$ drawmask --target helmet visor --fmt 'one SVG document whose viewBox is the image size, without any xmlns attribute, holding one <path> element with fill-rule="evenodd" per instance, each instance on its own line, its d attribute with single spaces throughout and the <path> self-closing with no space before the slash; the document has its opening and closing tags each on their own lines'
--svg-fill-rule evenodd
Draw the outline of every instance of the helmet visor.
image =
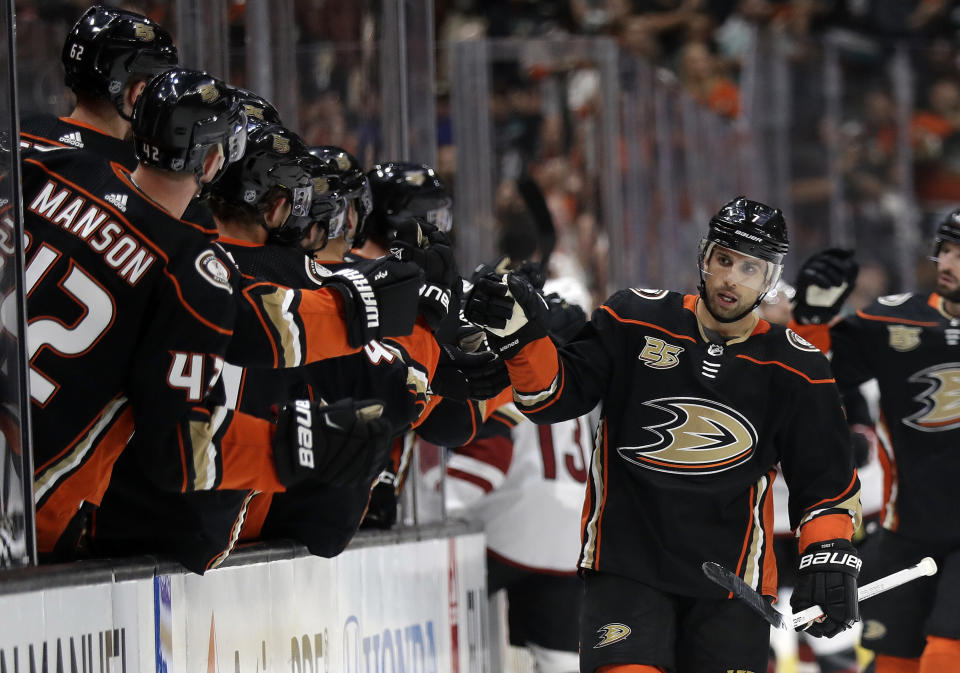
<svg viewBox="0 0 960 673">
<path fill-rule="evenodd" d="M 729 283 L 749 288 L 761 294 L 765 294 L 776 286 L 782 274 L 783 265 L 731 249 L 705 238 L 701 240 L 699 257 L 701 270 L 704 276 L 715 276 Z"/>
</svg>

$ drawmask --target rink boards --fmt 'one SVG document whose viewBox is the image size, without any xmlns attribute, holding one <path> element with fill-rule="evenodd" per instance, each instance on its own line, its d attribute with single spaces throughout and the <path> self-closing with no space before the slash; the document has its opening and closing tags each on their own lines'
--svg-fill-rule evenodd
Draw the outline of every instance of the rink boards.
<svg viewBox="0 0 960 673">
<path fill-rule="evenodd" d="M 45 569 L 10 573 L 18 577 L 0 582 L 0 673 L 33 671 L 211 673 L 255 673 L 275 671 L 298 673 L 481 673 L 489 670 L 489 649 L 487 644 L 484 539 L 480 533 L 436 530 L 434 538 L 409 540 L 367 535 L 335 559 L 321 559 L 279 547 L 240 555 L 233 565 L 199 576 L 183 572 L 177 567 L 83 563 L 78 584 L 76 569 L 62 565 L 57 574 Z"/>
</svg>

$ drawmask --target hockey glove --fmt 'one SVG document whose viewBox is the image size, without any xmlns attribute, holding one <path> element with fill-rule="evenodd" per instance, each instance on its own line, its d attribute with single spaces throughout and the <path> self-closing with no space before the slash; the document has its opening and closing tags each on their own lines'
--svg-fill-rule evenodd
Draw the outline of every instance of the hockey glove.
<svg viewBox="0 0 960 673">
<path fill-rule="evenodd" d="M 371 491 L 367 509 L 361 524 L 361 528 L 389 529 L 394 525 L 397 519 L 398 501 L 396 489 L 397 476 L 390 470 L 384 470 Z"/>
<path fill-rule="evenodd" d="M 549 307 L 541 294 L 522 276 L 511 273 L 501 279 L 495 276 L 479 277 L 465 299 L 464 318 L 484 327 L 488 334 L 488 341 L 492 350 L 504 359 L 509 359 L 527 344 L 548 334 L 549 322 Z"/>
<path fill-rule="evenodd" d="M 410 218 L 396 225 L 395 234 L 396 238 L 391 242 L 391 253 L 398 259 L 415 263 L 424 270 L 424 283 L 421 287 L 419 307 L 420 312 L 432 329 L 436 329 L 449 312 L 453 286 L 460 281 L 452 246 L 447 236 L 421 218 Z"/>
<path fill-rule="evenodd" d="M 801 324 L 826 324 L 838 314 L 847 298 L 853 290 L 858 272 L 858 264 L 853 258 L 853 250 L 830 248 L 814 255 L 805 261 L 798 274 L 793 309 L 794 318 Z"/>
<path fill-rule="evenodd" d="M 334 287 L 343 294 L 348 341 L 352 347 L 360 347 L 371 341 L 390 336 L 404 336 L 411 333 L 418 313 L 419 293 L 423 273 L 417 265 L 399 261 L 391 256 L 370 260 L 363 260 L 348 268 L 342 269 L 326 279 L 325 285 Z"/>
<path fill-rule="evenodd" d="M 525 261 L 513 268 L 513 262 L 509 256 L 503 255 L 491 264 L 484 263 L 477 266 L 474 270 L 471 282 L 476 282 L 476 280 L 491 273 L 500 276 L 511 271 L 525 277 L 536 289 L 542 289 L 545 281 L 545 277 L 541 265 L 535 262 Z"/>
<path fill-rule="evenodd" d="M 442 345 L 438 365 L 431 383 L 431 391 L 446 398 L 463 401 L 470 399 L 477 400 L 491 399 L 510 385 L 509 375 L 503 360 L 490 351 L 466 352 L 452 345 Z"/>
<path fill-rule="evenodd" d="M 578 305 L 569 303 L 556 293 L 552 293 L 544 297 L 549 307 L 549 332 L 551 337 L 560 344 L 564 344 L 571 340 L 584 326 L 587 321 L 586 313 Z"/>
<path fill-rule="evenodd" d="M 378 400 L 355 401 L 347 398 L 330 405 L 298 399 L 280 409 L 273 444 L 275 464 L 279 481 L 286 487 L 309 480 L 321 484 L 352 487 L 371 483 L 389 455 L 390 423 L 382 418 L 383 404 Z"/>
<path fill-rule="evenodd" d="M 852 626 L 859 618 L 857 591 L 857 580 L 861 566 L 861 561 L 852 543 L 845 539 L 836 539 L 810 544 L 800 557 L 796 583 L 790 602 L 794 613 L 818 604 L 824 611 L 823 617 L 810 623 L 806 628 L 806 632 L 816 637 L 831 637 Z"/>
</svg>

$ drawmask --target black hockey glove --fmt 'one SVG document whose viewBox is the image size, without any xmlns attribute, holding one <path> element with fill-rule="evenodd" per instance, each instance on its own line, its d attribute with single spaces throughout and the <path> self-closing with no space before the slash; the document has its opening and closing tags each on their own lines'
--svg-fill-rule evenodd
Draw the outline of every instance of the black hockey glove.
<svg viewBox="0 0 960 673">
<path fill-rule="evenodd" d="M 419 293 L 422 280 L 422 271 L 417 265 L 400 261 L 391 256 L 361 261 L 348 268 L 341 269 L 325 280 L 325 286 L 333 286 L 343 294 L 349 345 L 360 347 L 371 341 L 390 336 L 403 336 L 411 334 L 418 313 Z"/>
<path fill-rule="evenodd" d="M 309 480 L 321 484 L 352 487 L 371 483 L 388 456 L 391 429 L 388 421 L 382 418 L 383 404 L 378 400 L 355 401 L 347 398 L 330 405 L 298 399 L 280 409 L 273 444 L 275 465 L 280 482 L 286 487 Z"/>
<path fill-rule="evenodd" d="M 503 360 L 490 351 L 468 352 L 448 344 L 442 346 L 438 365 L 431 383 L 431 391 L 446 398 L 463 401 L 468 399 L 479 400 L 491 399 L 510 385 L 509 375 Z"/>
<path fill-rule="evenodd" d="M 460 280 L 451 243 L 445 234 L 421 218 L 410 218 L 395 225 L 394 233 L 396 237 L 391 243 L 391 253 L 400 260 L 413 262 L 424 270 L 424 283 L 421 287 L 419 307 L 420 312 L 432 329 L 436 329 L 449 312 L 451 303 L 452 289 Z"/>
<path fill-rule="evenodd" d="M 857 591 L 857 580 L 861 566 L 861 561 L 852 543 L 842 538 L 810 544 L 799 558 L 796 584 L 791 599 L 791 607 L 795 613 L 818 604 L 824 611 L 823 617 L 810 623 L 806 628 L 806 632 L 816 637 L 831 637 L 852 626 L 859 618 Z"/>
<path fill-rule="evenodd" d="M 545 276 L 540 264 L 529 261 L 522 262 L 515 268 L 511 268 L 513 263 L 509 256 L 503 255 L 491 264 L 482 263 L 475 268 L 470 282 L 474 282 L 482 277 L 492 274 L 500 276 L 511 271 L 525 277 L 536 289 L 542 289 L 545 281 Z"/>
<path fill-rule="evenodd" d="M 549 308 L 543 297 L 525 277 L 511 273 L 501 279 L 492 275 L 478 278 L 466 298 L 464 317 L 468 320 L 484 327 L 487 332 L 487 338 L 492 350 L 504 359 L 509 359 L 527 344 L 548 334 L 549 322 Z"/>
<path fill-rule="evenodd" d="M 796 293 L 793 305 L 793 317 L 801 324 L 826 324 L 839 313 L 844 303 L 854 288 L 859 268 L 857 263 L 853 258 L 853 251 L 831 248 L 815 254 L 806 260 L 799 271 L 796 283 Z"/>
<path fill-rule="evenodd" d="M 556 293 L 552 293 L 544 296 L 549 308 L 549 332 L 551 337 L 561 345 L 567 343 L 583 328 L 587 321 L 586 313 L 578 305 L 569 303 Z"/>
<path fill-rule="evenodd" d="M 361 524 L 362 528 L 389 529 L 395 524 L 397 519 L 398 501 L 396 489 L 397 476 L 390 470 L 384 470 L 371 491 L 367 509 Z"/>
</svg>

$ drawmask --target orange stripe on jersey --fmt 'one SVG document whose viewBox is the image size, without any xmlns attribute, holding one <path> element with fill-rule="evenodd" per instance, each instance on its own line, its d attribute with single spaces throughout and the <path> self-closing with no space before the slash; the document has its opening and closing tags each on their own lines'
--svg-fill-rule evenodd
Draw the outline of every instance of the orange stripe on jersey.
<svg viewBox="0 0 960 673">
<path fill-rule="evenodd" d="M 327 289 L 299 290 L 300 304 L 297 312 L 304 325 L 306 348 L 304 355 L 304 363 L 360 352 L 361 348 L 350 346 L 348 342 L 343 299 L 339 291 Z"/>
<path fill-rule="evenodd" d="M 114 464 L 133 433 L 134 423 L 132 410 L 128 407 L 122 411 L 108 431 L 90 450 L 90 456 L 83 465 L 58 484 L 36 513 L 37 545 L 41 553 L 53 552 L 57 542 L 84 501 L 98 505 L 109 483 Z"/>
<path fill-rule="evenodd" d="M 223 243 L 239 247 L 256 248 L 265 247 L 265 244 L 246 240 L 237 239 L 219 234 L 218 236 L 218 240 Z"/>
<path fill-rule="evenodd" d="M 239 537 L 239 541 L 249 542 L 259 540 L 265 520 L 269 512 L 273 497 L 272 493 L 259 493 L 254 496 L 249 504 L 246 516 L 243 523 Z"/>
<path fill-rule="evenodd" d="M 860 317 L 867 320 L 885 322 L 922 326 L 929 327 L 936 327 L 940 323 L 925 321 L 917 321 L 900 318 L 870 315 L 861 310 L 859 310 L 855 313 Z"/>
<path fill-rule="evenodd" d="M 178 299 L 187 311 L 202 324 L 216 332 L 230 336 L 234 333 L 232 329 L 227 329 L 219 326 L 203 317 L 187 302 L 182 293 L 179 283 L 174 275 L 164 268 L 163 272 L 171 281 L 175 289 Z"/>
<path fill-rule="evenodd" d="M 761 318 L 760 318 L 752 331 L 750 336 L 762 334 L 769 332 L 771 326 L 769 322 Z"/>
<path fill-rule="evenodd" d="M 90 130 L 104 136 L 115 138 L 105 131 L 89 123 L 74 118 L 62 116 L 58 118 L 61 122 Z"/>
<path fill-rule="evenodd" d="M 558 353 L 555 346 L 549 337 L 542 337 L 527 344 L 513 357 L 505 361 L 513 388 L 522 394 L 531 393 L 536 393 L 548 389 L 556 378 L 561 368 Z"/>
<path fill-rule="evenodd" d="M 676 338 L 687 340 L 695 343 L 696 339 L 688 335 L 678 334 L 656 324 L 637 320 L 623 318 L 607 305 L 603 305 L 599 308 L 604 310 L 621 323 L 630 324 L 634 324 L 653 328 Z M 694 295 L 687 295 L 689 297 Z"/>
<path fill-rule="evenodd" d="M 683 296 L 683 307 L 691 312 L 696 313 L 696 305 L 699 299 L 699 295 L 692 294 L 688 294 Z"/>
<path fill-rule="evenodd" d="M 765 533 L 761 587 L 761 594 L 775 598 L 777 594 L 778 579 L 777 564 L 773 546 L 774 514 L 773 484 L 776 478 L 777 472 L 774 468 L 768 471 L 769 480 L 762 507 L 763 525 Z"/>
<path fill-rule="evenodd" d="M 738 576 L 742 576 L 747 552 L 752 538 L 754 514 L 754 504 L 756 492 L 756 485 L 752 483 L 748 497 L 748 524 L 746 529 L 741 551 L 737 564 L 735 572 Z M 728 599 L 733 598 L 733 592 L 728 592 Z"/>
<path fill-rule="evenodd" d="M 802 325 L 792 318 L 788 324 L 788 328 L 818 348 L 821 352 L 825 353 L 829 352 L 832 346 L 829 327 L 827 324 L 816 324 Z"/>
<path fill-rule="evenodd" d="M 63 148 L 70 147 L 68 145 L 46 138 L 25 132 L 21 132 L 21 137 L 25 137 L 35 142 L 39 141 L 45 144 Z"/>
<path fill-rule="evenodd" d="M 899 519 L 896 508 L 896 504 L 893 500 L 894 494 L 894 487 L 897 481 L 897 469 L 892 446 L 886 444 L 879 434 L 889 437 L 885 420 L 881 413 L 879 425 L 884 432 L 878 434 L 878 440 L 881 445 L 877 453 L 883 474 L 883 483 L 881 517 L 881 522 L 884 527 L 894 531 L 898 530 L 899 524 Z"/>
<path fill-rule="evenodd" d="M 853 470 L 853 475 L 849 484 L 841 493 L 836 496 L 824 499 L 807 508 L 809 510 L 814 509 L 826 503 L 833 501 L 841 501 L 852 492 L 854 487 L 857 482 L 858 474 L 856 469 Z"/>
<path fill-rule="evenodd" d="M 513 401 L 513 388 L 507 387 L 490 400 L 487 400 L 483 410 L 483 422 L 487 420 L 499 409 L 503 406 Z"/>
<path fill-rule="evenodd" d="M 429 415 L 434 409 L 444 398 L 439 395 L 431 395 L 427 400 L 424 406 L 423 410 L 421 410 L 418 416 L 412 423 L 412 428 L 415 428 L 425 422 Z"/>
<path fill-rule="evenodd" d="M 802 554 L 810 544 L 827 540 L 840 539 L 850 540 L 854 534 L 853 524 L 849 515 L 837 513 L 823 515 L 810 520 L 801 527 L 799 541 L 799 549 Z"/>
<path fill-rule="evenodd" d="M 395 343 L 403 348 L 412 360 L 423 366 L 427 373 L 429 379 L 433 379 L 439 360 L 440 347 L 434 335 L 422 318 L 418 317 L 411 334 L 398 337 L 388 337 L 383 340 Z"/>
<path fill-rule="evenodd" d="M 233 490 L 256 490 L 264 492 L 283 492 L 286 488 L 278 481 L 272 450 L 272 438 L 276 427 L 267 420 L 258 418 L 239 412 L 235 412 L 220 443 L 222 459 L 222 479 L 218 488 Z"/>
<path fill-rule="evenodd" d="M 759 365 L 775 365 L 798 375 L 813 384 L 835 383 L 835 378 L 821 379 L 812 379 L 802 372 L 779 361 L 762 361 L 743 354 L 739 354 L 735 357 L 747 360 Z"/>
</svg>

